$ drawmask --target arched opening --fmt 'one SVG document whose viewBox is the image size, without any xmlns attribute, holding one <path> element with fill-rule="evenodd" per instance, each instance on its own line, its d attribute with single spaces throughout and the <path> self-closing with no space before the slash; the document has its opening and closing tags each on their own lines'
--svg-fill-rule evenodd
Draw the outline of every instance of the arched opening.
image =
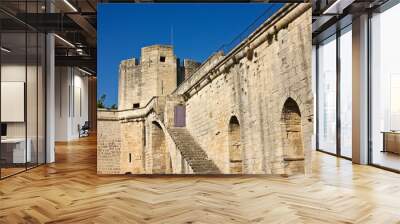
<svg viewBox="0 0 400 224">
<path fill-rule="evenodd" d="M 229 122 L 228 137 L 229 151 L 229 155 L 230 173 L 233 174 L 241 174 L 243 170 L 242 155 L 242 148 L 240 132 L 240 125 L 238 120 L 236 116 L 232 116 Z"/>
<path fill-rule="evenodd" d="M 171 173 L 172 169 L 171 168 L 171 159 L 167 150 L 167 148 L 164 131 L 163 131 L 161 126 L 156 122 L 152 122 L 151 134 L 151 138 L 152 160 L 152 173 L 155 174 L 164 174 Z"/>
<path fill-rule="evenodd" d="M 287 162 L 287 168 L 294 172 L 297 171 L 302 171 L 304 168 L 304 150 L 302 137 L 301 116 L 300 110 L 297 103 L 291 98 L 288 98 L 284 104 L 282 111 L 281 120 L 282 129 L 283 133 L 282 135 L 283 139 L 283 157 L 285 162 Z"/>
</svg>

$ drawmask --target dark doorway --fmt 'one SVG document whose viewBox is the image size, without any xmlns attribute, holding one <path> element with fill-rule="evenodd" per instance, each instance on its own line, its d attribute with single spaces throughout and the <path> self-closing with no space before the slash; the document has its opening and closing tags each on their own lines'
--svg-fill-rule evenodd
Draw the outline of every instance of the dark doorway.
<svg viewBox="0 0 400 224">
<path fill-rule="evenodd" d="M 228 137 L 229 151 L 229 155 L 230 173 L 233 174 L 240 174 L 243 172 L 242 155 L 242 147 L 241 142 L 240 127 L 239 122 L 236 116 L 232 116 L 229 123 Z"/>
<path fill-rule="evenodd" d="M 176 105 L 174 111 L 174 123 L 175 127 L 185 127 L 186 125 L 186 113 L 185 106 L 183 105 Z"/>
<path fill-rule="evenodd" d="M 169 161 L 170 161 L 169 152 L 168 154 L 167 147 L 165 137 L 165 135 L 161 127 L 157 122 L 153 122 L 152 124 L 151 133 L 151 137 L 152 159 L 152 173 L 155 174 L 164 174 L 171 173 Z"/>
<path fill-rule="evenodd" d="M 286 163 L 286 168 L 293 172 L 303 171 L 304 167 L 304 152 L 302 131 L 301 122 L 301 114 L 298 105 L 292 98 L 288 98 L 285 103 L 282 110 L 281 120 L 283 144 L 283 158 Z"/>
</svg>

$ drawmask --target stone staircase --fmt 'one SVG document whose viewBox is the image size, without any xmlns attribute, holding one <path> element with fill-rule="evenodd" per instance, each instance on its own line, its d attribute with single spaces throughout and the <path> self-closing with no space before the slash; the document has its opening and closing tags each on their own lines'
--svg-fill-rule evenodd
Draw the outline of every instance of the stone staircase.
<svg viewBox="0 0 400 224">
<path fill-rule="evenodd" d="M 179 127 L 179 128 L 176 127 L 172 128 L 168 128 L 168 130 L 176 145 L 176 146 L 180 151 L 182 156 L 187 162 L 192 169 L 195 174 L 219 174 L 221 173 L 217 166 L 215 165 L 213 161 L 209 159 L 206 153 L 194 139 L 190 134 L 186 128 Z"/>
</svg>

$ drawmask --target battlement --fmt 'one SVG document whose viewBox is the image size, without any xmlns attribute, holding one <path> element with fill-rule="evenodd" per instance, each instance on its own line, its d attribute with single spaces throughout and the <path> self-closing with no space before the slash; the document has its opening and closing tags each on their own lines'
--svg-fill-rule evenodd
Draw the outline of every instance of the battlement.
<svg viewBox="0 0 400 224">
<path fill-rule="evenodd" d="M 144 64 L 157 64 L 161 63 L 176 64 L 176 56 L 174 55 L 174 51 L 173 46 L 169 45 L 150 45 L 152 46 L 147 46 L 142 48 L 141 51 L 141 63 Z"/>
<path fill-rule="evenodd" d="M 142 51 L 145 50 L 163 49 L 169 49 L 173 50 L 173 45 L 165 45 L 159 44 L 155 44 L 153 45 L 142 47 Z"/>
<path fill-rule="evenodd" d="M 177 58 L 174 54 L 174 50 L 172 45 L 150 45 L 152 46 L 141 47 L 141 55 L 140 59 L 134 58 L 127 59 L 121 61 L 119 65 L 120 69 L 126 69 L 138 66 L 144 64 L 142 63 L 147 63 L 147 65 L 150 63 L 157 62 L 178 63 Z M 184 59 L 182 68 L 186 77 L 198 68 L 201 64 L 200 62 L 190 59 Z M 160 60 L 155 60 L 158 58 Z"/>
<path fill-rule="evenodd" d="M 146 104 L 152 97 L 168 95 L 169 94 L 176 89 L 178 76 L 181 70 L 174 52 L 173 46 L 169 45 L 152 45 L 141 48 L 140 60 L 134 58 L 121 61 L 119 68 L 119 104 L 118 108 L 123 110 L 128 109 L 136 109 Z"/>
<path fill-rule="evenodd" d="M 183 59 L 183 67 L 192 68 L 196 68 L 200 66 L 201 64 L 200 62 L 190 59 Z"/>
<path fill-rule="evenodd" d="M 183 65 L 184 69 L 184 78 L 185 80 L 198 69 L 201 65 L 201 63 L 193 60 L 191 59 L 184 59 Z"/>
<path fill-rule="evenodd" d="M 122 60 L 120 63 L 119 68 L 122 69 L 128 69 L 136 66 L 140 64 L 139 63 L 137 59 L 136 58 L 132 58 L 130 59 Z"/>
</svg>

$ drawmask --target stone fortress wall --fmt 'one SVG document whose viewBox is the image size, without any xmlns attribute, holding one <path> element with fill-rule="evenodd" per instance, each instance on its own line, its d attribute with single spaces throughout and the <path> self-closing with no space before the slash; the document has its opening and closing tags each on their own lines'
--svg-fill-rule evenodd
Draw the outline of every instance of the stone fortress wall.
<svg viewBox="0 0 400 224">
<path fill-rule="evenodd" d="M 242 174 L 286 174 L 310 172 L 311 150 L 311 140 L 313 132 L 313 100 L 311 78 L 311 12 L 309 3 L 286 5 L 226 55 L 222 52 L 215 53 L 200 65 L 190 60 L 184 60 L 184 67 L 180 66 L 171 46 L 156 45 L 143 48 L 140 63 L 133 59 L 121 62 L 120 70 L 118 111 L 98 110 L 98 174 L 161 174 L 172 173 L 176 174 L 207 173 Z M 185 79 L 179 86 L 177 77 L 182 76 L 183 70 Z"/>
</svg>

